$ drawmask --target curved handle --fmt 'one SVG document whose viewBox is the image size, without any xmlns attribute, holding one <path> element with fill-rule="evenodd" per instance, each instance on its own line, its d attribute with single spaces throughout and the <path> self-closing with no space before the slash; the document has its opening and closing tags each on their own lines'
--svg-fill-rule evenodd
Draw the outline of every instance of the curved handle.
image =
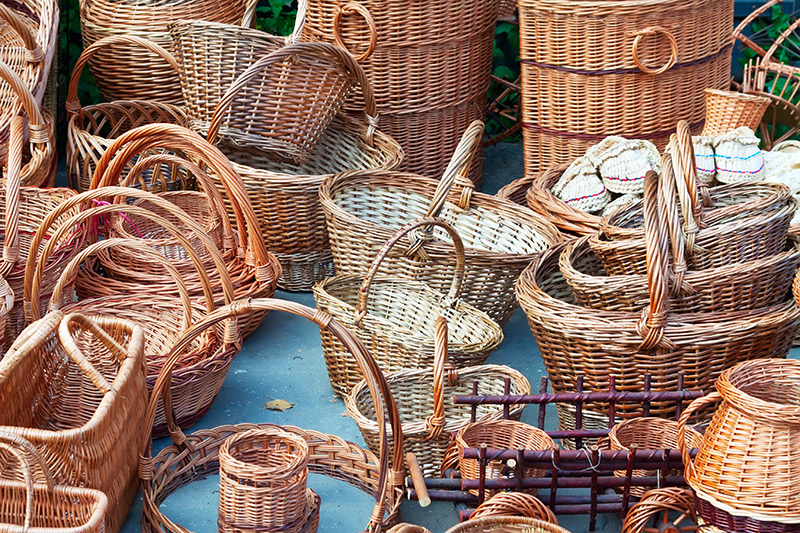
<svg viewBox="0 0 800 533">
<path fill-rule="evenodd" d="M 666 225 L 672 248 L 672 265 L 671 269 L 673 282 L 670 288 L 670 294 L 676 297 L 693 294 L 698 291 L 686 281 L 685 276 L 688 269 L 684 236 L 678 211 L 678 203 L 676 199 L 676 175 L 682 171 L 678 166 L 677 158 L 675 152 L 675 139 L 672 135 L 667 150 L 662 155 L 660 189 L 660 198 L 662 214 L 662 220 Z"/>
<path fill-rule="evenodd" d="M 678 122 L 676 135 L 670 137 L 670 149 L 673 159 L 674 181 L 676 185 L 683 215 L 683 237 L 685 241 L 686 251 L 690 256 L 703 251 L 696 244 L 697 233 L 704 226 L 703 219 L 703 210 L 698 200 L 697 172 L 693 146 L 689 129 L 688 123 L 682 120 Z"/>
<path fill-rule="evenodd" d="M 18 115 L 12 118 L 9 127 L 9 137 L 7 153 L 8 158 L 6 172 L 6 193 L 5 233 L 2 258 L 2 264 L 0 268 L 0 275 L 6 276 L 16 263 L 19 258 L 19 234 L 18 236 L 22 157 L 24 138 L 24 118 Z"/>
<path fill-rule="evenodd" d="M 25 61 L 33 63 L 38 63 L 45 59 L 45 55 L 38 43 L 36 39 L 36 32 L 24 21 L 19 16 L 15 11 L 0 2 L 0 19 L 4 20 L 19 36 L 23 42 L 26 48 L 25 57 Z"/>
<path fill-rule="evenodd" d="M 176 60 L 166 49 L 151 41 L 131 35 L 113 35 L 99 40 L 84 49 L 74 67 L 70 78 L 66 100 L 66 110 L 69 115 L 80 113 L 81 105 L 78 96 L 78 90 L 80 78 L 84 68 L 91 58 L 101 49 L 108 46 L 123 44 L 140 46 L 154 53 L 164 59 L 167 64 L 178 74 L 180 74 L 180 68 Z"/>
<path fill-rule="evenodd" d="M 427 232 L 435 225 L 447 231 L 453 241 L 456 252 L 456 266 L 451 286 L 446 298 L 445 305 L 451 306 L 455 304 L 460 294 L 464 276 L 465 258 L 463 243 L 455 229 L 443 220 L 431 218 L 423 218 L 408 223 L 399 230 L 386 242 L 370 265 L 360 287 L 353 324 L 358 326 L 367 313 L 367 307 L 369 292 L 373 279 L 379 267 L 390 251 L 402 238 L 418 228 L 426 228 Z"/>
<path fill-rule="evenodd" d="M 448 325 L 445 316 L 439 316 L 435 324 L 435 345 L 433 375 L 433 387 L 434 411 L 432 415 L 426 419 L 426 428 L 429 440 L 440 436 L 446 424 L 444 391 L 445 381 L 445 368 L 448 364 Z M 457 380 L 458 374 L 451 366 L 447 372 L 448 384 L 453 385 Z"/>
<path fill-rule="evenodd" d="M 292 32 L 286 39 L 286 44 L 292 44 L 301 41 L 303 30 L 308 8 L 308 0 L 297 0 L 297 10 L 294 27 Z"/>
<path fill-rule="evenodd" d="M 677 439 L 679 448 L 685 468 L 685 478 L 687 482 L 695 478 L 696 473 L 692 461 L 686 442 L 686 426 L 691 415 L 701 408 L 721 400 L 723 398 L 717 391 L 703 397 L 695 399 L 682 414 L 679 420 L 678 425 Z"/>
<path fill-rule="evenodd" d="M 654 26 L 645 28 L 634 33 L 635 37 L 632 46 L 632 55 L 634 63 L 639 70 L 645 74 L 656 75 L 664 73 L 673 67 L 677 63 L 678 55 L 678 48 L 677 41 L 673 34 L 665 28 L 657 26 Z M 642 38 L 647 35 L 656 35 L 661 34 L 666 36 L 669 42 L 671 51 L 669 60 L 662 66 L 658 68 L 650 68 L 641 63 L 638 52 L 638 47 Z"/>
<path fill-rule="evenodd" d="M 367 60 L 373 53 L 377 45 L 378 35 L 376 24 L 368 9 L 363 5 L 352 1 L 342 5 L 337 5 L 333 21 L 333 34 L 336 45 L 350 53 L 342 38 L 342 16 L 349 14 L 358 14 L 362 16 L 366 23 L 370 33 L 370 39 L 367 50 L 355 60 L 359 62 Z"/>
<path fill-rule="evenodd" d="M 249 28 L 254 27 L 257 5 L 259 0 L 248 0 L 241 20 L 239 25 L 245 28 Z"/>
<path fill-rule="evenodd" d="M 344 67 L 358 82 L 361 87 L 365 104 L 365 112 L 370 123 L 367 140 L 371 143 L 373 134 L 377 125 L 376 112 L 376 104 L 372 87 L 364 71 L 361 67 L 348 52 L 330 44 L 318 42 L 303 42 L 288 45 L 260 59 L 248 67 L 231 85 L 219 101 L 211 119 L 206 139 L 213 144 L 218 140 L 220 128 L 228 109 L 240 92 L 264 70 L 268 67 L 281 63 L 294 56 L 310 55 L 317 59 L 323 56 Z"/>
<path fill-rule="evenodd" d="M 33 513 L 35 507 L 33 474 L 30 463 L 26 457 L 24 451 L 2 441 L 2 437 L 0 437 L 0 449 L 8 453 L 16 459 L 20 466 L 25 486 L 26 494 L 26 498 L 23 525 L 23 532 L 26 533 L 30 530 Z M 48 488 L 52 490 L 52 478 L 49 479 L 50 484 Z"/>
</svg>

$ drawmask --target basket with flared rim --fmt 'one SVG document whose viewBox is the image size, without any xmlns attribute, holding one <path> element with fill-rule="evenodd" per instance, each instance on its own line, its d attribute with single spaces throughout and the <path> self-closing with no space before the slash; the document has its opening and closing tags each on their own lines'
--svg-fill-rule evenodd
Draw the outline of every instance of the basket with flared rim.
<svg viewBox="0 0 800 533">
<path fill-rule="evenodd" d="M 485 365 L 456 369 L 448 362 L 448 320 L 441 316 L 436 319 L 434 364 L 432 368 L 406 370 L 385 375 L 393 396 L 405 398 L 404 402 L 398 407 L 404 436 L 404 454 L 414 453 L 424 474 L 429 476 L 438 474 L 452 434 L 471 422 L 471 406 L 453 404 L 448 400 L 457 394 L 471 394 L 474 382 L 478 384 L 478 394 L 489 395 L 501 395 L 505 393 L 505 379 L 511 381 L 508 394 L 521 395 L 530 393 L 530 384 L 524 376 L 510 367 L 498 365 Z M 345 403 L 348 413 L 356 422 L 366 442 L 372 451 L 376 452 L 379 441 L 377 424 L 365 381 L 361 380 L 346 396 Z M 479 406 L 476 415 L 476 420 L 497 420 L 503 418 L 503 410 L 489 406 Z M 518 420 L 525 406 L 517 405 L 509 410 L 510 419 Z"/>
<path fill-rule="evenodd" d="M 313 288 L 317 306 L 351 327 L 370 350 L 383 372 L 392 372 L 433 367 L 435 356 L 435 322 L 441 316 L 447 318 L 450 332 L 449 346 L 450 360 L 457 369 L 482 364 L 502 340 L 502 332 L 499 326 L 484 313 L 460 300 L 464 268 L 463 246 L 459 236 L 451 226 L 441 220 L 429 218 L 414 221 L 404 226 L 387 241 L 372 262 L 366 275 L 340 275 L 320 282 Z M 433 227 L 441 228 L 448 232 L 456 250 L 456 267 L 448 292 L 444 295 L 430 288 L 425 282 L 407 280 L 391 274 L 376 275 L 386 257 L 397 244 L 417 231 L 432 231 Z M 331 385 L 338 394 L 345 396 L 360 380 L 358 370 L 339 341 L 321 330 L 322 343 Z"/>
<path fill-rule="evenodd" d="M 701 136 L 710 136 L 723 134 L 743 126 L 755 131 L 757 130 L 762 118 L 770 103 L 770 98 L 733 91 L 705 88 L 706 118 Z"/>
<path fill-rule="evenodd" d="M 554 225 L 513 202 L 476 192 L 466 176 L 472 159 L 481 143 L 484 123 L 477 121 L 470 125 L 453 155 L 446 172 L 440 182 L 417 175 L 382 171 L 358 171 L 342 173 L 324 180 L 320 188 L 320 198 L 326 217 L 336 271 L 340 274 L 363 274 L 379 250 L 398 228 L 414 219 L 432 217 L 445 221 L 456 229 L 465 244 L 465 271 L 463 300 L 485 312 L 501 326 L 509 319 L 517 304 L 511 287 L 521 271 L 545 249 L 562 238 Z M 385 268 L 390 275 L 424 282 L 436 291 L 446 292 L 452 281 L 454 246 L 442 229 L 418 235 L 406 249 L 395 250 L 385 259 Z"/>
</svg>

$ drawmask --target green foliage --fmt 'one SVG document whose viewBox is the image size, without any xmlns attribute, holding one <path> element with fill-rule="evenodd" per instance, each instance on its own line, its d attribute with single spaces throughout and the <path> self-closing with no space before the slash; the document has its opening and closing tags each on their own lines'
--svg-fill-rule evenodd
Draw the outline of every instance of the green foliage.
<svg viewBox="0 0 800 533">
<path fill-rule="evenodd" d="M 59 74 L 60 87 L 67 87 L 73 68 L 83 50 L 81 34 L 79 0 L 65 0 L 66 8 L 62 12 L 60 22 L 60 49 L 62 61 Z M 101 102 L 102 98 L 88 69 L 84 69 L 78 92 L 79 99 L 83 105 L 87 105 Z"/>
<path fill-rule="evenodd" d="M 256 28 L 269 34 L 283 36 L 288 35 L 292 32 L 297 12 L 297 4 L 296 0 L 261 0 L 256 10 Z"/>
<path fill-rule="evenodd" d="M 766 50 L 785 32 L 796 19 L 790 13 L 784 13 L 782 3 L 771 7 L 768 18 L 757 18 L 751 25 L 754 41 L 761 47 Z M 800 48 L 800 38 L 793 32 L 786 39 L 782 45 L 778 47 L 774 54 L 773 59 L 779 62 L 789 64 L 797 64 L 800 59 L 798 52 Z M 739 58 L 739 63 L 743 66 L 758 56 L 753 50 L 745 48 L 743 57 Z"/>
<path fill-rule="evenodd" d="M 495 46 L 493 52 L 493 73 L 496 77 L 513 82 L 520 76 L 519 45 L 519 26 L 508 22 L 500 22 L 497 27 L 495 35 Z M 511 111 L 514 116 L 518 108 L 520 95 L 514 91 L 504 95 L 506 87 L 493 81 L 490 87 L 489 94 L 490 101 L 498 101 L 498 108 Z M 507 117 L 495 114 L 487 118 L 486 129 L 488 137 L 495 137 L 514 125 L 514 120 Z M 507 138 L 505 142 L 517 142 L 521 136 L 519 132 Z"/>
</svg>

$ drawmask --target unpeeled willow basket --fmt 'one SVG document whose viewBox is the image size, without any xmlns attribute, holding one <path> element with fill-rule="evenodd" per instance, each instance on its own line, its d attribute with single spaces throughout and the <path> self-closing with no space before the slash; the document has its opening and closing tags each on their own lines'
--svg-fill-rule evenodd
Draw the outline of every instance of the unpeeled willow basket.
<svg viewBox="0 0 800 533">
<path fill-rule="evenodd" d="M 551 245 L 561 240 L 561 235 L 553 225 L 512 202 L 476 192 L 466 176 L 472 159 L 481 144 L 483 123 L 475 120 L 466 132 L 440 182 L 412 174 L 382 171 L 362 171 L 348 172 L 325 179 L 320 188 L 320 198 L 325 212 L 337 274 L 364 274 L 382 246 L 399 228 L 413 220 L 425 217 L 435 217 L 447 222 L 457 231 L 465 245 L 465 267 L 463 300 L 486 313 L 501 326 L 509 319 L 517 304 L 513 294 L 513 285 L 522 270 Z M 384 263 L 387 275 L 424 282 L 437 292 L 446 292 L 452 281 L 454 245 L 442 230 L 427 230 L 418 234 L 404 251 L 399 249 L 388 255 Z M 451 190 L 457 181 L 459 190 Z"/>
<path fill-rule="evenodd" d="M 78 97 L 79 82 L 84 68 L 95 57 L 117 46 L 122 46 L 148 53 L 160 60 L 167 69 L 178 73 L 179 67 L 173 56 L 166 50 L 157 44 L 133 35 L 124 34 L 105 37 L 86 47 L 76 61 L 69 83 L 66 104 L 68 115 L 66 154 L 68 180 L 71 187 L 81 192 L 89 190 L 98 161 L 113 142 L 123 134 L 139 126 L 156 123 L 187 125 L 187 119 L 183 108 L 160 100 L 129 100 L 119 99 L 83 107 Z M 155 169 L 147 182 L 134 184 L 146 190 L 178 190 L 193 188 L 193 183 L 174 167 L 164 165 Z M 133 162 L 123 172 L 123 177 L 130 169 Z M 139 81 L 139 85 L 148 85 Z"/>
<path fill-rule="evenodd" d="M 145 381 L 144 336 L 142 328 L 126 320 L 53 312 L 26 328 L 0 361 L 0 389 L 5 407 L 0 415 L 0 431 L 15 433 L 35 445 L 58 483 L 100 490 L 108 496 L 109 514 L 106 518 L 106 532 L 119 531 L 135 495 L 139 455 L 145 444 L 146 431 L 142 431 L 147 397 Z"/>
<path fill-rule="evenodd" d="M 475 394 L 473 387 L 477 382 L 477 395 L 528 395 L 531 390 L 528 380 L 520 373 L 510 367 L 498 365 L 482 365 L 457 369 L 448 362 L 448 320 L 440 316 L 435 323 L 435 354 L 433 368 L 415 369 L 386 374 L 386 379 L 394 396 L 405 400 L 398 406 L 405 446 L 404 454 L 415 453 L 423 473 L 432 477 L 441 471 L 441 464 L 450 441 L 450 435 L 471 422 L 471 409 L 469 405 L 451 404 L 452 397 L 461 394 Z M 378 452 L 379 431 L 366 382 L 362 380 L 346 395 L 345 402 L 348 413 L 356 422 L 366 443 L 373 452 Z M 498 420 L 503 418 L 503 409 L 490 406 L 479 406 L 476 413 L 476 420 Z M 523 404 L 510 407 L 508 415 L 511 419 L 518 420 L 524 408 Z M 509 380 L 509 391 L 505 390 L 505 380 Z"/>
<path fill-rule="evenodd" d="M 348 325 L 368 348 L 383 372 L 392 372 L 433 367 L 435 356 L 435 322 L 442 315 L 448 320 L 453 336 L 447 340 L 450 359 L 457 369 L 482 364 L 503 339 L 502 330 L 486 313 L 460 301 L 461 289 L 463 285 L 464 249 L 459 236 L 451 226 L 437 219 L 422 219 L 405 225 L 387 241 L 372 262 L 366 276 L 344 274 L 319 282 L 314 288 L 315 301 L 319 309 L 329 313 L 343 323 Z M 455 248 L 456 268 L 448 291 L 445 295 L 432 289 L 424 282 L 408 280 L 392 274 L 375 276 L 385 259 L 396 245 L 416 230 L 431 227 L 443 228 L 448 232 Z M 336 338 L 321 330 L 322 345 L 331 385 L 338 394 L 346 396 L 360 380 L 360 372 L 345 348 Z"/>
<path fill-rule="evenodd" d="M 145 419 L 151 423 L 155 415 L 157 396 L 163 395 L 164 405 L 170 405 L 169 393 L 172 368 L 180 354 L 197 333 L 224 321 L 256 311 L 284 311 L 303 317 L 331 330 L 350 350 L 360 367 L 371 391 L 379 424 L 389 424 L 396 429 L 391 435 L 391 454 L 387 427 L 380 431 L 380 455 L 376 456 L 369 451 L 335 436 L 288 426 L 277 427 L 306 439 L 309 450 L 308 473 L 325 475 L 345 482 L 374 497 L 376 502 L 364 531 L 371 533 L 381 533 L 399 521 L 399 506 L 403 495 L 404 470 L 402 454 L 403 438 L 394 400 L 382 374 L 364 346 L 352 333 L 327 314 L 293 302 L 264 298 L 236 301 L 232 305 L 219 309 L 195 325 L 174 347 L 159 377 Z M 219 472 L 219 447 L 230 436 L 244 431 L 271 426 L 267 425 L 240 424 L 199 431 L 187 436 L 171 422 L 172 417 L 167 416 L 174 444 L 166 447 L 153 458 L 151 441 L 141 460 L 141 482 L 144 504 L 142 530 L 149 533 L 166 530 L 173 531 L 175 526 L 158 508 L 176 489 Z M 181 468 L 188 460 L 193 468 Z"/>
</svg>

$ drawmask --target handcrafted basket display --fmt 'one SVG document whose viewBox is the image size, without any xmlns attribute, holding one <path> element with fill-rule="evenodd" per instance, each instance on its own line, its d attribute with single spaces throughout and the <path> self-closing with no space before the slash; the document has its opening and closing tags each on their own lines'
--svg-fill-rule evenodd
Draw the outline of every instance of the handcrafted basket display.
<svg viewBox="0 0 800 533">
<path fill-rule="evenodd" d="M 81 31 L 84 48 L 88 48 L 104 37 L 133 34 L 153 42 L 172 52 L 172 42 L 167 25 L 179 20 L 201 20 L 249 26 L 253 23 L 257 1 L 253 0 L 234 0 L 222 2 L 215 0 L 146 0 L 122 3 L 116 0 L 80 0 L 80 15 Z M 111 102 L 119 100 L 142 100 L 176 104 L 182 100 L 178 75 L 154 53 L 121 41 L 100 51 L 90 62 L 90 67 L 96 83 L 105 101 Z"/>
<path fill-rule="evenodd" d="M 499 189 L 495 196 L 508 200 L 523 206 L 527 206 L 526 198 L 528 190 L 533 184 L 533 183 L 538 177 L 538 175 L 527 175 L 523 177 L 516 179 Z"/>
<path fill-rule="evenodd" d="M 692 499 L 691 491 L 677 487 L 651 489 L 643 495 L 641 501 L 632 507 L 626 515 L 622 528 L 622 533 L 644 533 L 648 531 L 672 531 L 676 533 L 688 533 L 698 531 L 699 524 Z M 707 531 L 707 527 L 703 527 L 701 531 Z"/>
<path fill-rule="evenodd" d="M 108 511 L 108 499 L 104 493 L 98 490 L 56 484 L 43 458 L 31 443 L 13 433 L 1 432 L 0 437 L 0 454 L 11 456 L 18 464 L 4 463 L 8 475 L 8 469 L 15 469 L 21 474 L 22 480 L 0 479 L 0 500 L 3 504 L 0 508 L 0 531 L 9 533 L 23 531 L 35 531 L 45 533 L 103 533 L 105 529 L 105 517 Z"/>
<path fill-rule="evenodd" d="M 447 451 L 441 469 L 442 473 L 449 468 L 457 467 L 463 480 L 477 480 L 480 476 L 480 465 L 478 460 L 464 458 L 464 449 L 485 445 L 489 448 L 537 450 L 548 450 L 556 447 L 554 442 L 542 429 L 514 420 L 486 420 L 468 424 L 456 433 Z M 501 461 L 493 460 L 486 464 L 485 479 L 502 479 L 514 476 L 505 474 L 505 464 Z M 544 469 L 526 468 L 524 472 L 524 478 L 544 477 L 545 473 Z M 486 495 L 490 498 L 499 492 L 487 490 Z M 525 489 L 528 493 L 535 494 L 538 489 Z M 471 489 L 470 492 L 477 496 L 478 489 Z"/>
<path fill-rule="evenodd" d="M 602 311 L 577 305 L 570 289 L 558 267 L 558 260 L 564 246 L 554 247 L 522 273 L 517 285 L 517 295 L 538 345 L 550 377 L 554 393 L 575 391 L 578 375 L 584 375 L 584 389 L 588 391 L 608 391 L 610 376 L 615 376 L 617 387 L 632 391 L 643 391 L 645 374 L 651 374 L 651 390 L 674 390 L 682 373 L 684 386 L 690 390 L 708 390 L 724 369 L 742 361 L 764 357 L 786 357 L 800 323 L 800 313 L 793 301 L 753 310 L 704 313 L 672 313 L 668 306 L 668 266 L 669 254 L 666 238 L 648 240 L 648 281 L 650 304 L 641 312 Z M 657 179 L 654 173 L 648 173 L 645 186 L 645 220 L 648 231 L 665 230 L 658 225 Z M 622 418 L 641 416 L 641 405 L 621 402 L 616 405 L 616 415 Z M 651 407 L 651 416 L 674 416 L 676 406 L 654 401 Z M 608 406 L 587 404 L 583 407 L 606 414 Z"/>
<path fill-rule="evenodd" d="M 445 221 L 457 231 L 465 245 L 464 301 L 485 312 L 502 327 L 517 306 L 513 293 L 513 285 L 520 272 L 544 250 L 562 239 L 557 229 L 528 210 L 509 201 L 476 192 L 466 176 L 470 161 L 480 145 L 483 127 L 477 120 L 467 130 L 440 182 L 411 174 L 381 171 L 348 172 L 326 179 L 320 187 L 320 198 L 326 217 L 337 274 L 364 274 L 382 246 L 404 223 L 424 217 L 435 217 Z M 435 291 L 443 293 L 450 287 L 454 273 L 452 258 L 455 248 L 443 230 L 423 231 L 412 239 L 408 248 L 390 253 L 384 262 L 387 275 L 426 283 Z M 450 191 L 457 181 L 461 191 Z"/>
<path fill-rule="evenodd" d="M 569 235 L 589 235 L 595 233 L 600 226 L 601 216 L 577 209 L 559 198 L 552 193 L 552 188 L 560 179 L 570 165 L 565 163 L 546 170 L 536 175 L 526 193 L 525 200 L 528 207 L 545 218 L 562 231 Z"/>
<path fill-rule="evenodd" d="M 370 351 L 383 372 L 396 372 L 404 370 L 432 368 L 435 358 L 435 322 L 442 315 L 448 320 L 452 334 L 448 347 L 452 363 L 458 368 L 480 365 L 501 342 L 503 337 L 501 329 L 487 314 L 459 301 L 464 275 L 464 249 L 460 238 L 453 228 L 444 222 L 434 219 L 423 219 L 406 224 L 386 242 L 372 262 L 366 275 L 342 274 L 318 283 L 314 288 L 316 306 L 349 326 Z M 396 244 L 416 230 L 434 227 L 443 228 L 448 232 L 455 248 L 456 268 L 448 293 L 444 294 L 431 289 L 426 283 L 404 279 L 393 274 L 376 277 L 377 271 Z M 345 396 L 361 379 L 359 370 L 340 341 L 321 329 L 322 345 L 331 385 L 336 393 Z"/>
<path fill-rule="evenodd" d="M 698 514 L 710 523 L 726 531 L 741 531 L 744 526 L 747 530 L 760 531 L 777 530 L 800 531 L 800 491 L 795 474 L 800 455 L 800 360 L 761 359 L 741 363 L 723 372 L 715 384 L 716 391 L 691 403 L 681 416 L 678 440 L 686 469 L 685 478 L 694 491 L 698 502 Z M 689 457 L 688 442 L 683 440 L 689 417 L 700 408 L 720 401 L 695 458 Z M 772 527 L 758 526 L 758 522 L 775 522 Z"/>
<path fill-rule="evenodd" d="M 402 454 L 403 444 L 402 431 L 393 432 L 391 439 L 392 454 L 388 452 L 389 445 L 387 432 L 381 431 L 381 454 L 378 458 L 370 452 L 335 436 L 288 426 L 277 427 L 306 439 L 309 452 L 308 473 L 326 475 L 350 484 L 375 498 L 376 502 L 364 531 L 379 533 L 397 523 L 403 491 L 404 469 Z M 141 481 L 144 503 L 142 530 L 149 533 L 159 531 L 173 523 L 158 509 L 167 497 L 181 487 L 219 472 L 219 447 L 231 435 L 252 429 L 277 426 L 241 424 L 199 431 L 187 436 L 177 427 L 169 425 L 174 444 L 166 447 L 157 456 L 152 457 L 152 444 L 141 459 L 143 476 Z M 164 403 L 168 406 L 169 384 L 176 355 L 197 333 L 223 321 L 229 322 L 236 317 L 255 311 L 283 311 L 298 315 L 330 329 L 350 350 L 363 372 L 377 407 L 376 417 L 380 424 L 390 422 L 393 427 L 401 427 L 394 400 L 382 374 L 364 346 L 351 332 L 326 314 L 293 302 L 266 298 L 238 301 L 213 313 L 201 321 L 176 344 L 158 380 L 145 419 L 152 422 L 156 408 L 155 398 L 164 394 Z M 189 461 L 193 468 L 180 468 Z"/>
<path fill-rule="evenodd" d="M 465 128 L 475 120 L 483 120 L 487 110 L 495 27 L 498 14 L 498 0 L 464 0 L 431 3 L 397 2 L 390 0 L 341 1 L 337 0 L 309 0 L 302 36 L 303 41 L 324 41 L 348 49 L 364 69 L 375 91 L 382 130 L 398 142 L 406 156 L 401 170 L 431 178 L 441 175 Z M 482 179 L 482 165 L 479 156 L 470 176 L 477 187 Z"/>
<path fill-rule="evenodd" d="M 101 39 L 84 49 L 76 62 L 70 79 L 66 103 L 68 118 L 66 151 L 67 171 L 70 186 L 80 192 L 89 190 L 98 161 L 113 142 L 124 133 L 143 125 L 163 122 L 186 126 L 188 121 L 183 109 L 163 101 L 149 100 L 116 100 L 83 107 L 78 98 L 79 81 L 86 65 L 95 57 L 115 47 L 122 46 L 152 54 L 168 69 L 176 73 L 180 70 L 177 62 L 165 49 L 154 43 L 133 35 L 116 35 Z M 193 188 L 193 183 L 174 167 L 163 165 L 155 169 L 145 182 L 132 185 L 155 192 L 161 190 L 178 190 Z M 121 174 L 125 177 L 135 161 L 131 161 Z"/>
<path fill-rule="evenodd" d="M 643 0 L 568 2 L 557 0 L 519 0 L 523 127 L 526 174 L 536 173 L 579 157 L 590 147 L 609 135 L 652 141 L 660 150 L 665 146 L 677 120 L 687 119 L 696 133 L 702 129 L 705 113 L 704 89 L 726 89 L 730 82 L 733 11 L 733 0 Z"/>
<path fill-rule="evenodd" d="M 445 533 L 569 533 L 569 531 L 555 524 L 542 520 L 518 516 L 492 516 L 490 517 L 484 517 L 473 520 L 471 519 L 447 530 Z"/>
<path fill-rule="evenodd" d="M 298 165 L 306 162 L 317 143 L 352 91 L 357 87 L 370 88 L 364 72 L 348 52 L 327 43 L 297 43 L 284 45 L 287 39 L 236 26 L 203 22 L 180 22 L 170 26 L 181 68 L 181 85 L 191 129 L 207 134 L 213 122 L 221 145 L 237 151 L 255 152 L 265 157 Z M 221 121 L 215 116 L 219 112 L 223 115 Z"/>
<path fill-rule="evenodd" d="M 298 533 L 304 530 L 306 522 L 307 495 L 306 484 L 308 475 L 309 447 L 304 437 L 273 427 L 265 427 L 234 434 L 225 440 L 219 449 L 220 500 L 218 526 L 220 532 L 259 531 L 280 531 L 290 533 Z"/>
<path fill-rule="evenodd" d="M 488 499 L 478 506 L 470 515 L 470 520 L 476 520 L 483 517 L 500 516 L 513 516 L 531 518 L 540 520 L 554 524 L 558 524 L 557 518 L 551 509 L 534 496 L 526 493 L 518 492 L 501 492 Z"/>
<path fill-rule="evenodd" d="M 424 474 L 430 476 L 438 473 L 452 434 L 471 422 L 471 406 L 453 404 L 448 400 L 457 394 L 473 394 L 473 387 L 477 382 L 478 394 L 491 395 L 505 395 L 505 380 L 509 379 L 510 387 L 508 394 L 517 395 L 529 394 L 531 389 L 528 380 L 520 373 L 510 367 L 498 365 L 484 365 L 458 369 L 453 368 L 448 362 L 448 321 L 443 317 L 438 317 L 435 327 L 435 356 L 432 368 L 408 370 L 387 374 L 386 379 L 394 397 L 405 399 L 398 406 L 405 447 L 404 454 L 414 453 Z M 345 402 L 348 413 L 356 422 L 366 443 L 375 454 L 379 452 L 379 428 L 374 416 L 374 408 L 366 383 L 363 379 L 346 395 Z M 503 409 L 486 405 L 477 407 L 476 420 L 498 420 L 503 418 Z M 519 405 L 510 409 L 508 414 L 511 419 L 518 420 L 525 406 Z"/>
<path fill-rule="evenodd" d="M 769 98 L 761 96 L 725 90 L 713 89 L 705 89 L 706 115 L 705 123 L 701 135 L 708 136 L 723 134 L 743 126 L 755 131 L 758 127 L 770 102 Z"/>
<path fill-rule="evenodd" d="M 106 518 L 106 532 L 118 532 L 135 496 L 139 456 L 145 442 L 146 431 L 142 431 L 147 393 L 145 383 L 144 336 L 141 328 L 128 321 L 114 318 L 88 318 L 81 315 L 53 312 L 26 328 L 0 361 L 0 389 L 5 407 L 0 415 L 0 431 L 16 433 L 31 442 L 40 452 L 57 482 L 100 490 L 108 496 L 109 514 Z"/>
</svg>

